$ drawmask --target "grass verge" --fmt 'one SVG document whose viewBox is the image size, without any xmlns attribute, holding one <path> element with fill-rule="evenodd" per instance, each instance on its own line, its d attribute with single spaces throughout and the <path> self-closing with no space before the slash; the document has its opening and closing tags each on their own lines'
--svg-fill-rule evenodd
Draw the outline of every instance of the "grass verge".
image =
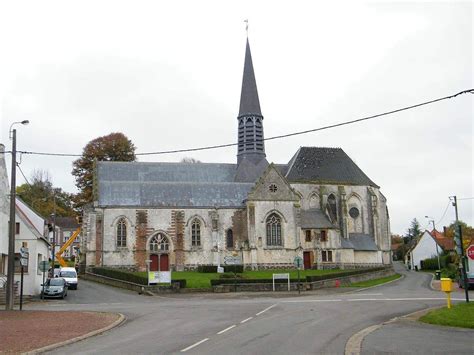
<svg viewBox="0 0 474 355">
<path fill-rule="evenodd" d="M 449 310 L 447 307 L 431 311 L 427 314 L 423 316 L 419 319 L 421 322 L 438 325 L 468 328 L 474 329 L 474 303 L 470 302 L 471 303 L 461 303 L 454 305 Z"/>
<path fill-rule="evenodd" d="M 401 277 L 401 275 L 399 274 L 395 274 L 393 275 L 381 278 L 370 280 L 354 283 L 350 284 L 349 287 L 369 287 L 378 285 L 386 283 L 397 279 Z"/>
</svg>

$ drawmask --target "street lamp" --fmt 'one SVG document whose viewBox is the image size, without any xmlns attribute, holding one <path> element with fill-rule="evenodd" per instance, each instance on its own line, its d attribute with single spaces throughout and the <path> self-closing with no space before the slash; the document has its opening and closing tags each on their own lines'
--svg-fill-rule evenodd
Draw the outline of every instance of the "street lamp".
<svg viewBox="0 0 474 355">
<path fill-rule="evenodd" d="M 11 181 L 10 204 L 9 233 L 8 256 L 7 281 L 6 288 L 6 299 L 5 310 L 13 310 L 14 302 L 14 275 L 15 243 L 16 222 L 15 220 L 16 202 L 16 129 L 12 129 L 12 127 L 17 124 L 27 125 L 30 121 L 26 120 L 20 121 L 14 122 L 10 125 L 9 132 L 9 137 L 12 141 L 12 150 Z"/>
<path fill-rule="evenodd" d="M 436 237 L 436 234 L 434 234 L 434 238 L 436 245 L 436 249 L 438 264 L 438 270 L 441 271 L 440 261 L 440 257 L 438 247 L 438 241 Z M 430 220 L 428 221 L 433 223 L 433 231 L 436 232 L 435 224 L 435 220 L 431 217 L 427 216 L 424 217 Z"/>
</svg>

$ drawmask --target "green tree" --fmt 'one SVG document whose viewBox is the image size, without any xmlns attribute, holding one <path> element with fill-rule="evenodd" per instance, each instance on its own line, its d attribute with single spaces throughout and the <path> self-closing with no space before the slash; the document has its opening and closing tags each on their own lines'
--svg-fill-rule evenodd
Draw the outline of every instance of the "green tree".
<svg viewBox="0 0 474 355">
<path fill-rule="evenodd" d="M 404 239 L 405 239 L 405 242 L 407 242 L 419 236 L 422 232 L 420 228 L 420 225 L 417 219 L 415 218 L 411 221 L 410 225 L 409 229 L 408 229 Z"/>
<path fill-rule="evenodd" d="M 72 194 L 68 193 L 57 187 L 54 187 L 48 173 L 42 170 L 35 170 L 30 178 L 31 184 L 26 183 L 21 185 L 16 188 L 17 195 L 28 205 L 39 214 L 44 217 L 48 217 L 56 210 L 56 215 L 61 217 L 74 216 L 75 212 L 73 208 L 72 198 Z"/>
<path fill-rule="evenodd" d="M 112 133 L 108 135 L 96 138 L 88 143 L 83 150 L 82 156 L 73 162 L 73 167 L 72 174 L 75 178 L 77 187 L 80 192 L 74 196 L 75 207 L 81 209 L 84 205 L 93 202 L 93 181 L 95 161 L 136 161 L 134 144 L 122 133 Z"/>
<path fill-rule="evenodd" d="M 462 221 L 458 221 L 461 226 L 463 241 L 463 246 L 465 250 L 469 245 L 470 245 L 474 243 L 474 228 L 470 226 L 466 223 Z M 446 229 L 446 237 L 450 238 L 454 238 L 454 231 L 456 224 L 456 222 L 451 223 Z"/>
</svg>

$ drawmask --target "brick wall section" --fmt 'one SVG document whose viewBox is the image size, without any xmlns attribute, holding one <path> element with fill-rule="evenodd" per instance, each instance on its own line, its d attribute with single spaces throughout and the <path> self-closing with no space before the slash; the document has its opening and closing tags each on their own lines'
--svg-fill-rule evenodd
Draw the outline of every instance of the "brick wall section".
<svg viewBox="0 0 474 355">
<path fill-rule="evenodd" d="M 95 258 L 95 265 L 102 265 L 102 254 L 103 250 L 102 246 L 103 242 L 103 220 L 101 216 L 97 215 L 96 220 L 96 241 L 95 239 L 96 244 L 95 249 L 96 249 Z"/>
<path fill-rule="evenodd" d="M 148 235 L 152 231 L 148 227 L 148 211 L 144 210 L 136 210 L 136 221 L 135 226 L 136 232 L 135 251 L 134 256 L 135 260 L 135 264 L 139 272 L 140 271 L 146 271 L 146 262 L 145 264 L 146 256 L 146 243 Z"/>
<path fill-rule="evenodd" d="M 232 226 L 234 241 L 235 246 L 236 242 L 239 247 L 244 245 L 244 242 L 248 240 L 247 221 L 247 215 L 246 210 L 236 210 L 232 217 Z"/>
<path fill-rule="evenodd" d="M 167 231 L 172 241 L 174 247 L 175 261 L 175 267 L 177 271 L 183 271 L 185 267 L 186 260 L 184 250 L 184 234 L 185 222 L 184 217 L 185 215 L 183 210 L 171 210 L 171 226 Z"/>
</svg>

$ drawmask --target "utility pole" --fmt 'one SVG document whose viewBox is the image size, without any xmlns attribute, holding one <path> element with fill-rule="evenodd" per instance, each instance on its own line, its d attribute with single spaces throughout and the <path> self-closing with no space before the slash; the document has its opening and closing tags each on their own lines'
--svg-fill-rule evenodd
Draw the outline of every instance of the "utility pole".
<svg viewBox="0 0 474 355">
<path fill-rule="evenodd" d="M 7 277 L 6 294 L 6 303 L 5 310 L 13 310 L 14 304 L 14 272 L 15 262 L 14 264 L 15 256 L 15 236 L 16 228 L 15 213 L 16 191 L 16 129 L 13 129 L 11 133 L 12 143 L 11 179 L 10 204 L 9 229 L 8 259 Z"/>
<path fill-rule="evenodd" d="M 455 208 L 456 225 L 455 230 L 455 242 L 456 240 L 457 233 L 459 236 L 459 241 L 458 239 L 460 250 L 460 256 L 462 264 L 461 265 L 461 272 L 463 280 L 465 295 L 466 302 L 469 302 L 469 298 L 468 289 L 469 288 L 466 270 L 466 259 L 464 253 L 464 249 L 462 235 L 462 228 L 460 224 L 459 223 L 457 203 L 457 196 L 451 196 L 454 200 L 453 205 Z"/>
<path fill-rule="evenodd" d="M 434 236 L 433 236 L 433 237 L 435 241 L 438 265 L 438 270 L 441 271 L 440 260 L 440 256 L 438 246 L 438 241 L 435 234 Z M 436 232 L 435 223 L 434 219 L 431 218 L 431 221 L 433 225 L 433 230 L 434 234 Z M 425 218 L 430 218 L 429 216 L 425 216 Z"/>
<path fill-rule="evenodd" d="M 16 129 L 12 129 L 13 125 L 17 124 L 21 124 L 25 125 L 29 123 L 28 119 L 23 121 L 13 122 L 10 126 L 9 133 L 12 140 L 12 155 L 10 197 L 9 235 L 8 252 L 7 278 L 6 291 L 6 299 L 5 310 L 13 310 L 14 304 L 14 290 L 15 246 L 16 220 L 15 222 L 16 204 L 16 165 L 17 167 L 16 158 Z"/>
</svg>

